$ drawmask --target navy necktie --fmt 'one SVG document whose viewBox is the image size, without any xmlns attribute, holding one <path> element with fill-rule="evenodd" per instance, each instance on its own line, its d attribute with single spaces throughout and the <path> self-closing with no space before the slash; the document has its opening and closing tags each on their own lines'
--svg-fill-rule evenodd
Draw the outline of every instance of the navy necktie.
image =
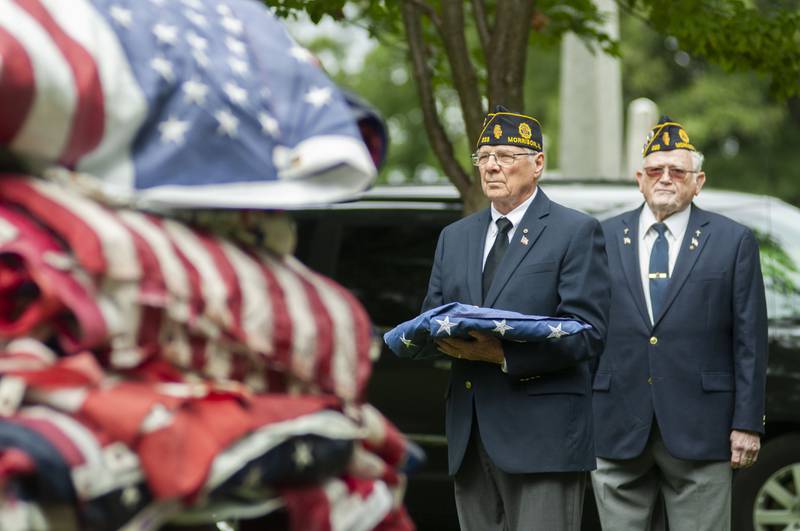
<svg viewBox="0 0 800 531">
<path fill-rule="evenodd" d="M 651 251 L 649 266 L 649 283 L 650 295 L 653 318 L 655 320 L 661 311 L 669 281 L 669 245 L 665 233 L 667 226 L 663 223 L 656 223 L 651 226 L 658 234 Z"/>
<path fill-rule="evenodd" d="M 494 278 L 495 272 L 508 248 L 508 239 L 507 234 L 513 223 L 504 217 L 500 217 L 496 222 L 498 231 L 492 247 L 488 255 L 483 269 L 482 286 L 482 294 L 484 301 Z"/>
</svg>

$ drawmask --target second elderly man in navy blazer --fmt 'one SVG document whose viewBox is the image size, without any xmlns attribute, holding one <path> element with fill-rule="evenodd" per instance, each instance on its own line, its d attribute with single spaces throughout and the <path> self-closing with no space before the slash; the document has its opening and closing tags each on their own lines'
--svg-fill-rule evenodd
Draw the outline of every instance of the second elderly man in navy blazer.
<svg viewBox="0 0 800 531">
<path fill-rule="evenodd" d="M 487 116 L 473 159 L 480 172 L 482 187 L 492 206 L 446 227 L 439 237 L 424 310 L 453 301 L 535 315 L 570 317 L 590 324 L 592 329 L 565 338 L 554 332 L 551 338 L 539 343 L 514 343 L 474 332 L 473 341 L 451 338 L 438 341 L 440 350 L 453 358 L 446 413 L 450 473 L 455 476 L 455 496 L 462 531 L 522 530 L 563 531 L 579 530 L 584 491 L 589 471 L 595 467 L 591 404 L 591 361 L 602 351 L 610 293 L 607 264 L 601 227 L 595 219 L 551 201 L 537 183 L 544 167 L 541 128 L 536 119 L 500 108 Z"/>
<path fill-rule="evenodd" d="M 603 222 L 612 279 L 612 300 L 607 343 L 593 384 L 597 440 L 598 468 L 592 478 L 603 529 L 610 531 L 646 531 L 657 496 L 663 495 L 670 531 L 722 531 L 730 529 L 731 485 L 732 468 L 751 466 L 757 456 L 763 424 L 767 339 L 766 303 L 757 243 L 751 230 L 725 217 L 698 208 L 691 203 L 706 181 L 701 158 L 681 125 L 664 116 L 645 144 L 643 165 L 636 177 L 645 202 L 641 207 Z"/>
</svg>

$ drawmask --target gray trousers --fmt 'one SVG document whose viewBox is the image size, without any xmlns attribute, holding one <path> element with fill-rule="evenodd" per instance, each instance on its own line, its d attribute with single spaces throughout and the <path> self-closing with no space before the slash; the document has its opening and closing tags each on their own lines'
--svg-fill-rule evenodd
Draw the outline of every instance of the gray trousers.
<svg viewBox="0 0 800 531">
<path fill-rule="evenodd" d="M 455 477 L 455 497 L 461 531 L 578 531 L 580 527 L 587 476 L 586 472 L 516 474 L 509 474 L 495 467 L 481 443 L 477 422 L 474 421 L 469 445 L 460 468 Z"/>
<path fill-rule="evenodd" d="M 693 461 L 678 459 L 669 454 L 654 422 L 650 438 L 642 454 L 631 460 L 613 460 L 597 458 L 598 469 L 592 473 L 592 482 L 602 527 L 605 531 L 648 531 L 654 529 L 653 514 L 658 494 L 662 494 L 670 531 L 728 531 L 731 526 L 731 504 L 732 470 L 728 461 Z M 663 523 L 657 517 L 656 522 L 662 529 Z"/>
</svg>

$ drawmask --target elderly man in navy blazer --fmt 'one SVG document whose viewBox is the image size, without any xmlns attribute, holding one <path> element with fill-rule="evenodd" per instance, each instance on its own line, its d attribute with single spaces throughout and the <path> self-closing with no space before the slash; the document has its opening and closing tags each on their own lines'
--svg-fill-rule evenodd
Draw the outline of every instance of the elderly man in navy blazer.
<svg viewBox="0 0 800 531">
<path fill-rule="evenodd" d="M 593 384 L 598 468 L 591 476 L 603 528 L 609 531 L 646 531 L 657 496 L 662 495 L 671 531 L 713 531 L 730 529 L 732 469 L 751 466 L 757 458 L 763 425 L 767 348 L 767 321 L 764 289 L 757 242 L 751 231 L 726 217 L 702 210 L 691 203 L 705 183 L 701 154 L 694 148 L 684 127 L 664 116 L 645 142 L 643 168 L 635 175 L 646 204 L 603 223 L 612 280 L 612 300 L 607 341 Z"/>
<path fill-rule="evenodd" d="M 589 471 L 595 467 L 591 404 L 591 362 L 602 352 L 610 293 L 607 264 L 601 228 L 595 219 L 552 202 L 537 184 L 544 167 L 541 130 L 538 120 L 500 108 L 487 116 L 472 160 L 480 172 L 482 188 L 492 206 L 446 227 L 439 237 L 424 310 L 453 301 L 535 315 L 571 317 L 592 325 L 589 330 L 563 338 L 556 329 L 547 340 L 535 343 L 517 343 L 474 332 L 471 341 L 453 338 L 438 340 L 439 349 L 452 359 L 446 414 L 450 474 L 455 476 L 455 497 L 462 531 L 522 530 L 567 531 L 580 529 L 582 502 Z"/>
</svg>

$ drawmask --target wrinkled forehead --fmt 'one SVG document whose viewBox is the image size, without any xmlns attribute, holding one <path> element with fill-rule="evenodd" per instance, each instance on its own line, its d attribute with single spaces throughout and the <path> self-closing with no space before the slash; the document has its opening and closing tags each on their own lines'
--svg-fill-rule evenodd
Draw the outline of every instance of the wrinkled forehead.
<svg viewBox="0 0 800 531">
<path fill-rule="evenodd" d="M 655 152 L 651 153 L 644 158 L 643 167 L 654 166 L 675 166 L 690 169 L 692 164 L 692 160 L 690 151 L 682 149 L 669 150 L 671 151 Z"/>
</svg>

